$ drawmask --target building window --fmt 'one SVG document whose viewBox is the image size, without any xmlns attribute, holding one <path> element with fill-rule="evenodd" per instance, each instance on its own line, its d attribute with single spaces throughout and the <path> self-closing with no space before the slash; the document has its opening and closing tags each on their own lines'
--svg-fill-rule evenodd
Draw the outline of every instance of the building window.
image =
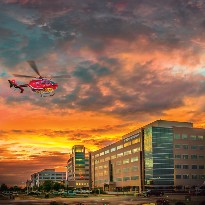
<svg viewBox="0 0 205 205">
<path fill-rule="evenodd" d="M 112 154 L 111 159 L 115 159 L 116 157 L 116 155 L 113 155 Z"/>
<path fill-rule="evenodd" d="M 138 157 L 132 157 L 131 160 L 131 162 L 135 162 L 138 161 Z"/>
<path fill-rule="evenodd" d="M 141 139 L 137 138 L 132 140 L 132 144 L 135 144 L 140 142 L 140 140 Z"/>
<path fill-rule="evenodd" d="M 122 157 L 123 155 L 123 153 L 119 153 L 118 152 L 117 157 Z"/>
<path fill-rule="evenodd" d="M 176 175 L 176 179 L 181 179 L 181 175 Z"/>
<path fill-rule="evenodd" d="M 131 180 L 139 180 L 139 176 L 131 176 Z"/>
<path fill-rule="evenodd" d="M 199 169 L 204 169 L 204 165 L 199 165 Z"/>
<path fill-rule="evenodd" d="M 125 168 L 123 168 L 123 172 L 125 173 L 129 172 L 129 167 Z"/>
<path fill-rule="evenodd" d="M 182 159 L 188 159 L 188 155 L 182 155 Z"/>
<path fill-rule="evenodd" d="M 196 136 L 192 135 L 190 136 L 190 140 L 196 140 Z"/>
<path fill-rule="evenodd" d="M 130 177 L 123 177 L 123 181 L 129 181 L 130 179 Z"/>
<path fill-rule="evenodd" d="M 109 152 L 109 150 L 107 150 L 106 149 L 105 154 L 108 154 Z"/>
<path fill-rule="evenodd" d="M 175 157 L 177 159 L 181 159 L 181 155 L 180 154 L 176 154 Z"/>
<path fill-rule="evenodd" d="M 199 140 L 203 140 L 205 138 L 202 136 L 198 136 L 197 139 Z"/>
<path fill-rule="evenodd" d="M 203 145 L 199 145 L 199 150 L 204 150 L 204 146 Z"/>
<path fill-rule="evenodd" d="M 178 149 L 180 149 L 181 146 L 179 144 L 175 144 L 175 148 Z"/>
<path fill-rule="evenodd" d="M 123 162 L 123 164 L 125 164 L 129 163 L 129 159 L 124 159 Z"/>
<path fill-rule="evenodd" d="M 116 147 L 112 147 L 114 148 L 111 148 L 111 152 L 116 151 Z"/>
<path fill-rule="evenodd" d="M 117 160 L 116 165 L 121 165 L 121 160 L 119 161 L 118 162 Z"/>
<path fill-rule="evenodd" d="M 181 169 L 181 165 L 175 165 L 176 170 L 177 169 Z"/>
<path fill-rule="evenodd" d="M 183 149 L 188 149 L 188 145 L 182 145 Z"/>
<path fill-rule="evenodd" d="M 189 167 L 190 166 L 186 165 L 181 166 L 184 168 L 182 169 L 189 169 Z"/>
<path fill-rule="evenodd" d="M 122 181 L 122 178 L 116 178 L 116 181 Z"/>
<path fill-rule="evenodd" d="M 117 174 L 121 173 L 121 169 L 116 169 L 116 174 Z"/>
<path fill-rule="evenodd" d="M 205 179 L 205 175 L 199 175 L 199 179 Z"/>
<path fill-rule="evenodd" d="M 101 151 L 100 156 L 103 156 L 104 154 L 104 152 L 102 152 Z"/>
<path fill-rule="evenodd" d="M 197 179 L 197 175 L 192 175 L 192 179 Z"/>
<path fill-rule="evenodd" d="M 197 169 L 197 165 L 192 165 L 192 169 Z"/>
<path fill-rule="evenodd" d="M 129 142 L 124 143 L 124 147 L 130 146 L 131 145 L 131 141 L 127 141 Z"/>
<path fill-rule="evenodd" d="M 187 134 L 182 134 L 182 139 L 188 139 L 188 138 Z"/>
<path fill-rule="evenodd" d="M 184 174 L 186 175 L 183 175 L 183 179 L 189 179 L 189 175 L 188 174 Z"/>
<path fill-rule="evenodd" d="M 127 155 L 131 154 L 131 150 L 126 151 L 124 152 L 124 156 Z"/>
<path fill-rule="evenodd" d="M 197 148 L 197 145 L 191 145 L 191 149 L 194 150 L 198 149 Z"/>
<path fill-rule="evenodd" d="M 107 157 L 106 156 L 105 161 L 109 161 L 110 159 L 110 157 Z"/>
<path fill-rule="evenodd" d="M 132 166 L 132 167 L 131 171 L 135 172 L 133 171 L 138 171 L 138 166 Z"/>
<path fill-rule="evenodd" d="M 204 155 L 199 155 L 199 159 L 204 159 Z"/>
<path fill-rule="evenodd" d="M 191 155 L 191 159 L 197 159 L 197 155 Z"/>
<path fill-rule="evenodd" d="M 132 153 L 136 153 L 140 151 L 140 147 L 134 149 L 132 149 Z"/>
<path fill-rule="evenodd" d="M 117 150 L 124 148 L 123 147 L 123 145 L 119 145 L 118 147 L 117 145 Z"/>
<path fill-rule="evenodd" d="M 176 139 L 180 139 L 180 134 L 175 134 L 174 137 Z"/>
</svg>

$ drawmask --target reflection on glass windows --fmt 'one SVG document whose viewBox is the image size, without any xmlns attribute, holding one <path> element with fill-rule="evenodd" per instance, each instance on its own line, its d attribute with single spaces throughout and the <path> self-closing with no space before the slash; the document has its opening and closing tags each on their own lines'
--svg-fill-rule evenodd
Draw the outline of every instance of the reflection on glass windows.
<svg viewBox="0 0 205 205">
<path fill-rule="evenodd" d="M 173 146 L 173 129 L 171 128 L 157 127 L 149 127 L 151 128 L 146 128 L 144 131 L 144 143 L 145 171 L 145 184 L 148 185 L 173 185 L 174 183 L 174 167 Z"/>
</svg>

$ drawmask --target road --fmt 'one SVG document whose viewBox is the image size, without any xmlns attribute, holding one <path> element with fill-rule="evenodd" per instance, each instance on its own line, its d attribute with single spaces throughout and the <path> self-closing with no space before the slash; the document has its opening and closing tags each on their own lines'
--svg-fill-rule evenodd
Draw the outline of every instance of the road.
<svg viewBox="0 0 205 205">
<path fill-rule="evenodd" d="M 125 196 L 110 196 L 107 195 L 103 196 L 90 196 L 86 198 L 61 198 L 59 197 L 47 199 L 24 199 L 8 200 L 0 200 L 0 205 L 5 205 L 3 204 L 10 205 L 51 205 L 51 202 L 53 202 L 53 205 L 68 205 L 72 204 L 75 205 L 80 204 L 80 203 L 84 205 L 135 205 L 150 204 L 154 205 L 156 201 L 156 200 L 161 197 L 151 197 L 147 198 L 143 197 Z M 183 201 L 188 205 L 198 205 L 201 201 L 205 200 L 204 196 L 193 197 L 191 198 L 191 202 L 187 201 L 186 203 L 184 195 L 165 195 L 165 198 L 169 199 L 170 203 L 170 205 L 174 205 L 176 201 Z M 58 202 L 55 204 L 53 201 Z"/>
</svg>

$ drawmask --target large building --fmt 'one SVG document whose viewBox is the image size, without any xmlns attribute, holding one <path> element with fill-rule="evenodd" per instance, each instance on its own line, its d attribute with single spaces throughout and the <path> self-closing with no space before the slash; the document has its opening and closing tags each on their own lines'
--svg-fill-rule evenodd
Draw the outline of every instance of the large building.
<svg viewBox="0 0 205 205">
<path fill-rule="evenodd" d="M 72 147 L 72 153 L 71 153 L 67 163 L 67 173 L 66 177 L 67 187 L 72 188 L 81 189 L 81 188 L 85 189 L 89 189 L 90 187 L 90 177 L 89 172 L 90 174 L 89 165 L 89 153 L 87 152 L 86 151 L 84 146 L 82 145 L 76 145 Z"/>
<path fill-rule="evenodd" d="M 198 186 L 202 185 L 205 180 L 205 161 L 204 159 L 205 153 L 204 149 L 205 145 L 205 129 L 197 128 L 193 128 L 193 124 L 188 122 L 181 122 L 158 120 L 123 136 L 122 139 L 117 142 L 91 153 L 91 166 L 92 188 L 100 188 L 111 191 L 122 190 L 126 191 L 130 190 L 141 191 L 150 188 L 160 188 L 187 187 Z"/>
<path fill-rule="evenodd" d="M 33 174 L 31 176 L 31 187 L 38 187 L 43 184 L 46 180 L 49 180 L 55 182 L 64 183 L 66 179 L 66 172 L 55 172 L 55 169 L 45 169 L 41 171 Z"/>
</svg>

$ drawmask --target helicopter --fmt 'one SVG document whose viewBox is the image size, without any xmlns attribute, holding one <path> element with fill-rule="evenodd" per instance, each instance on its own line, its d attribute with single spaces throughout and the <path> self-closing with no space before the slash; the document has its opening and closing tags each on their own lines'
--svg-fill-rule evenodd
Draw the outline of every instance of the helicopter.
<svg viewBox="0 0 205 205">
<path fill-rule="evenodd" d="M 13 87 L 20 90 L 20 93 L 23 93 L 25 87 L 30 87 L 32 91 L 36 93 L 41 95 L 41 97 L 53 96 L 55 94 L 55 90 L 58 88 L 58 84 L 53 81 L 50 80 L 53 78 L 70 78 L 70 75 L 63 75 L 55 76 L 51 76 L 50 79 L 41 76 L 39 71 L 34 60 L 31 60 L 27 61 L 30 66 L 38 76 L 39 77 L 29 76 L 28 75 L 12 74 L 16 77 L 30 78 L 34 78 L 27 84 L 17 84 L 15 80 L 14 79 L 8 80 L 11 89 Z"/>
</svg>

